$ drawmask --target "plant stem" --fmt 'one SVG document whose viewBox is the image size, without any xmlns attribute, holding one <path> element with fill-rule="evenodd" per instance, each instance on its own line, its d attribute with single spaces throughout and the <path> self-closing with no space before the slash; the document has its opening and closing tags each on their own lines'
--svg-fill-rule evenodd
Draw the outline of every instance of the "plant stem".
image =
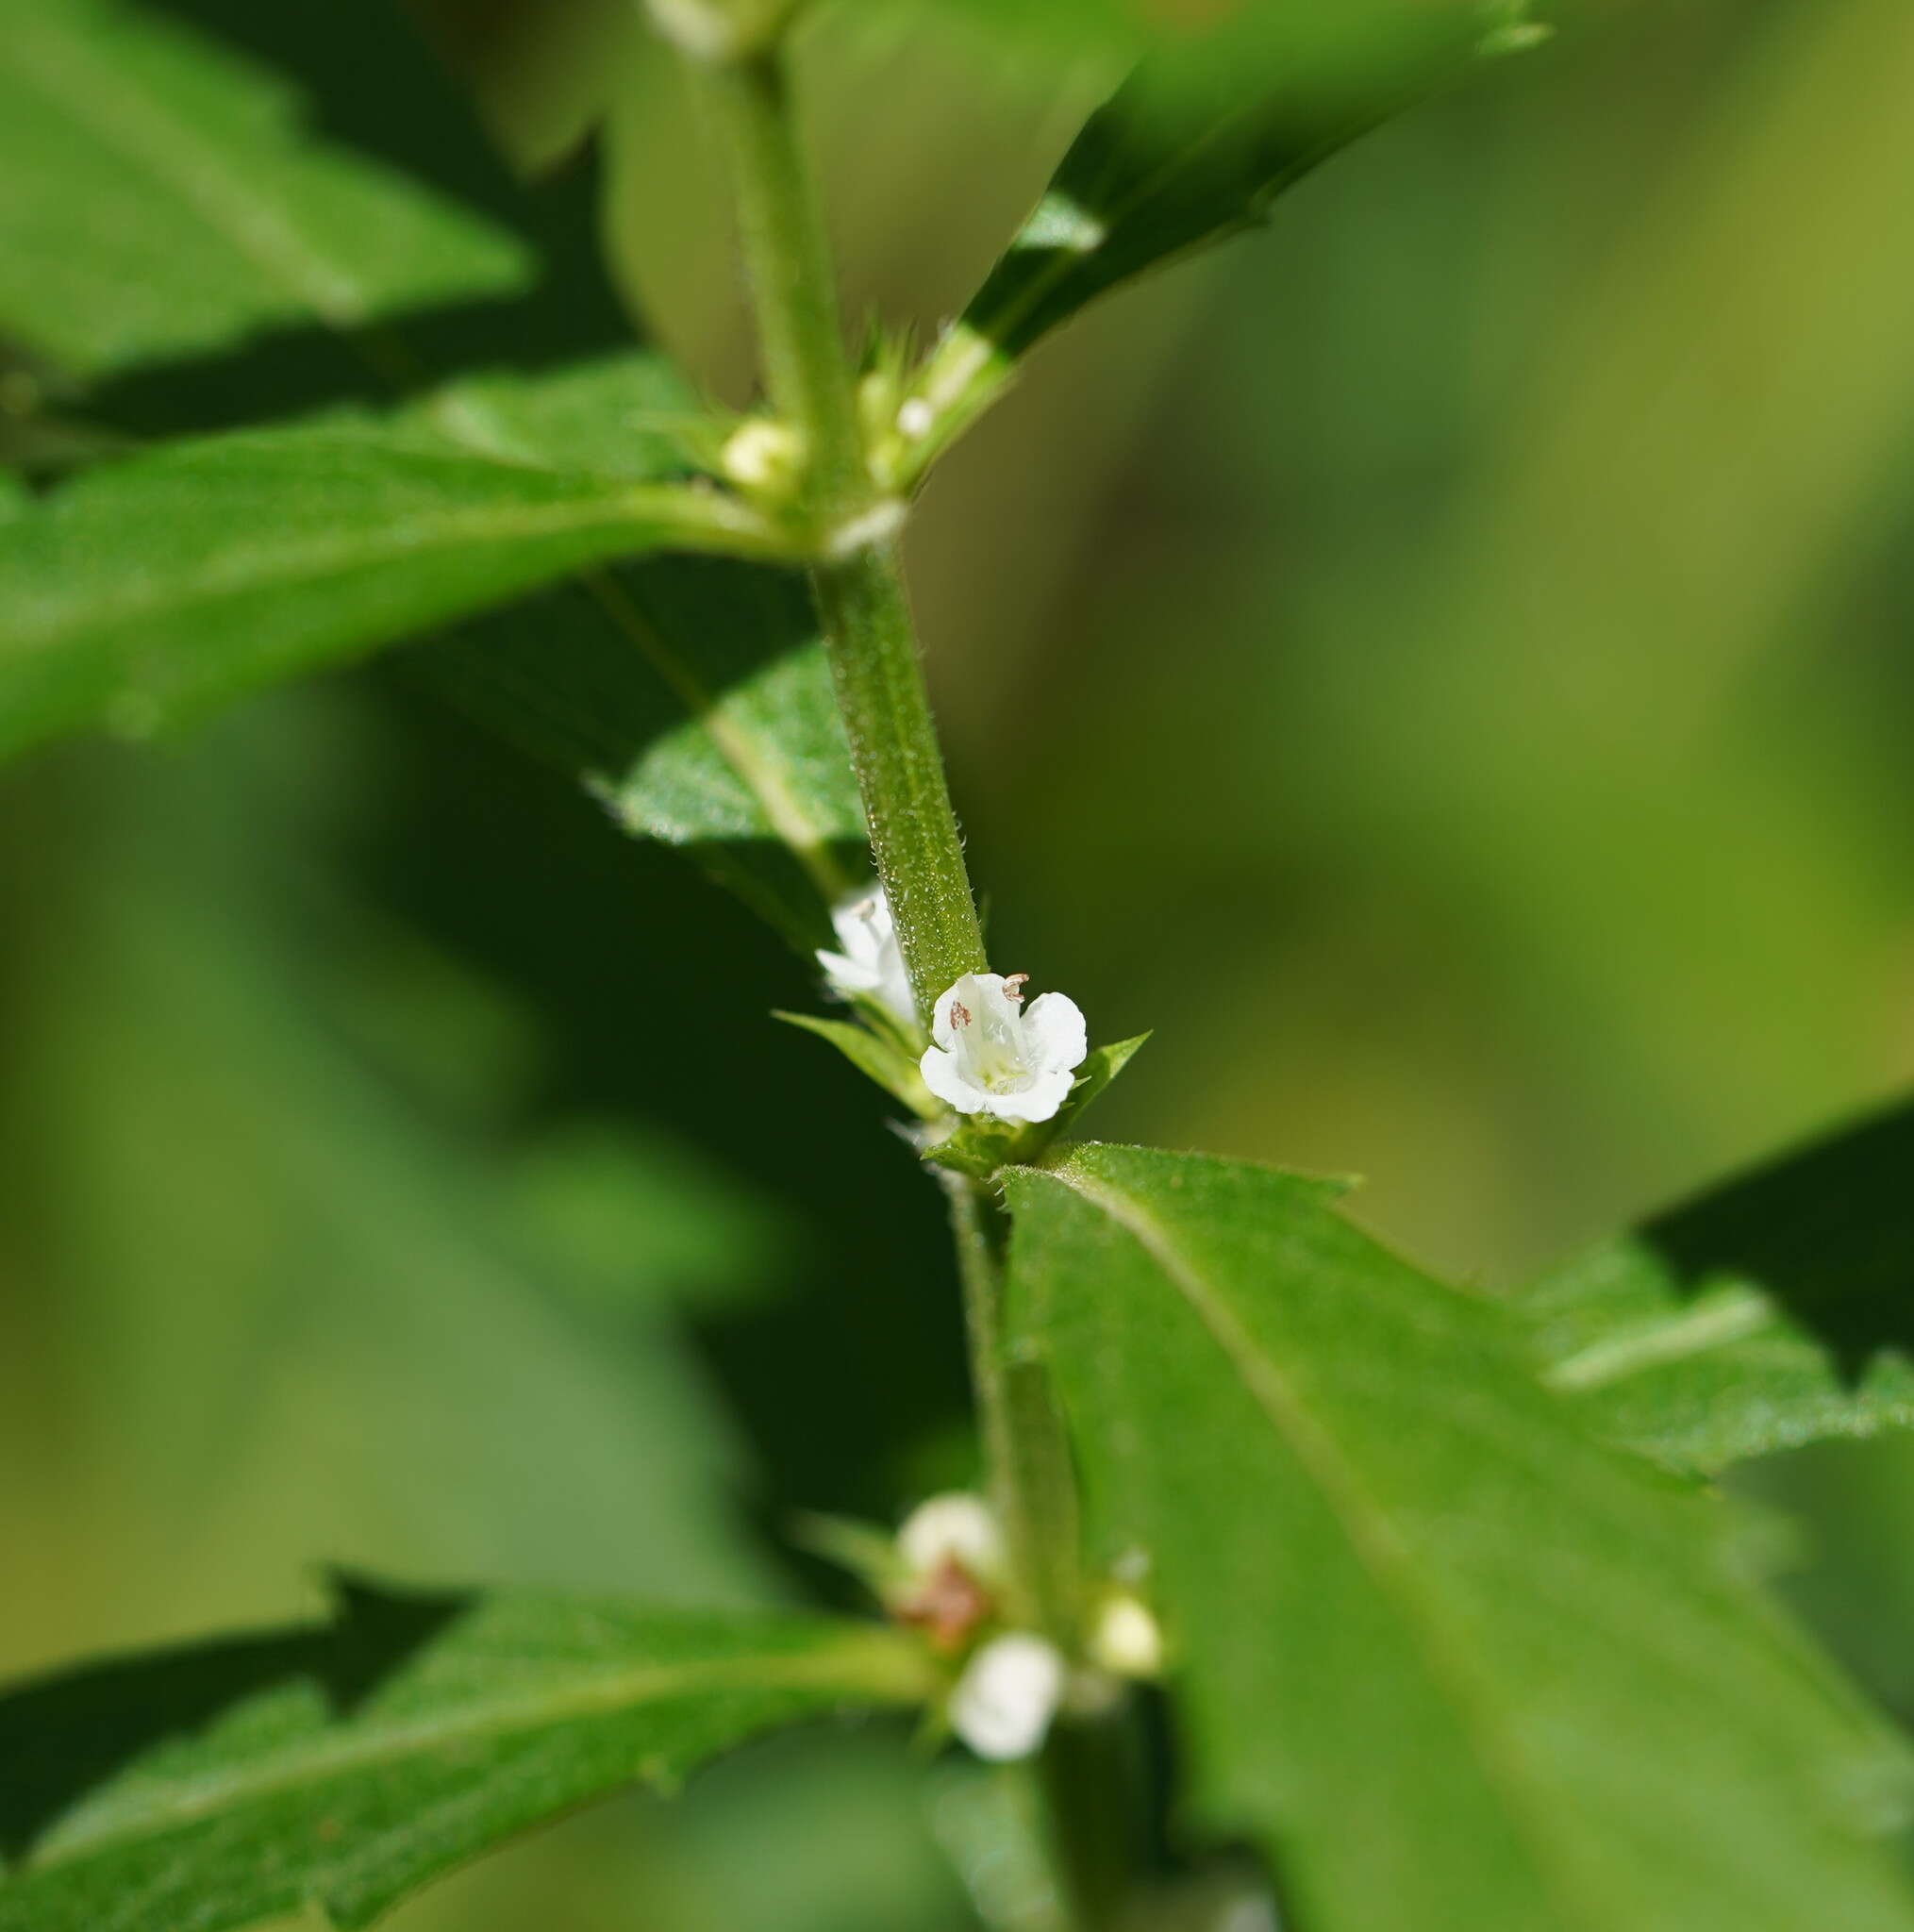
<svg viewBox="0 0 1914 1932">
<path fill-rule="evenodd" d="M 868 471 L 854 372 L 846 356 L 825 235 L 794 122 L 781 50 L 774 48 L 708 66 L 708 87 L 729 158 L 767 388 L 774 408 L 800 433 L 803 455 L 801 514 L 814 544 L 811 582 L 881 880 L 889 898 L 920 1015 L 927 1025 L 934 1000 L 962 974 L 985 969 L 986 958 L 905 587 L 897 537 L 906 507 L 880 491 Z"/>
<path fill-rule="evenodd" d="M 1016 1492 L 1014 1453 L 1003 1328 L 1003 1277 L 1007 1218 L 980 1182 L 947 1174 L 944 1179 L 957 1259 L 973 1384 L 992 1506 L 1005 1528 L 1014 1583 L 1027 1593 L 1026 1514 Z M 1017 1602 L 1011 1609 L 1028 1613 L 1029 1606 Z"/>
<path fill-rule="evenodd" d="M 806 504 L 823 526 L 869 506 L 874 491 L 866 475 L 853 371 L 845 354 L 827 239 L 799 139 L 782 49 L 775 46 L 707 66 L 707 88 L 729 161 L 742 249 L 759 341 L 763 379 L 773 406 L 804 437 Z"/>
<path fill-rule="evenodd" d="M 1011 1574 L 1006 1614 L 1015 1624 L 1040 1631 L 1071 1657 L 1079 1642 L 1082 1614 L 1074 1495 L 1058 1426 L 1044 1388 L 1035 1390 L 1007 1347 L 1004 1312 L 1004 1272 L 1008 1219 L 988 1185 L 952 1174 L 945 1179 L 957 1254 L 976 1399 L 993 1507 L 1004 1527 Z M 1030 1770 L 1042 1821 L 1043 1851 L 1052 1885 L 1072 1932 L 1108 1932 L 1119 1924 L 1134 1882 L 1143 1827 L 1140 1772 L 1132 1711 L 1122 1703 L 1090 1715 L 1060 1714 Z"/>
<path fill-rule="evenodd" d="M 881 878 L 887 891 L 920 1015 L 927 1024 L 935 999 L 963 973 L 983 970 L 987 959 L 931 713 L 897 542 L 906 507 L 878 488 L 867 461 L 854 371 L 845 353 L 826 238 L 795 126 L 781 47 L 771 44 L 703 61 L 732 173 L 767 390 L 774 408 L 801 437 L 800 522 L 813 544 L 810 579 Z M 1012 1574 L 1007 1615 L 1025 1627 L 1042 1628 L 1069 1654 L 1077 1646 L 1076 1527 L 1068 1460 L 1046 1386 L 1007 1357 L 1002 1306 L 1007 1218 L 988 1187 L 952 1174 L 947 1182 L 963 1288 L 974 1387 L 990 1490 L 1005 1526 Z M 1115 1924 L 1130 1882 L 1129 1825 L 1137 1788 L 1116 1745 L 1119 1719 L 1060 1720 L 1033 1774 L 1042 1799 L 1053 1883 L 1074 1932 L 1105 1932 Z"/>
</svg>

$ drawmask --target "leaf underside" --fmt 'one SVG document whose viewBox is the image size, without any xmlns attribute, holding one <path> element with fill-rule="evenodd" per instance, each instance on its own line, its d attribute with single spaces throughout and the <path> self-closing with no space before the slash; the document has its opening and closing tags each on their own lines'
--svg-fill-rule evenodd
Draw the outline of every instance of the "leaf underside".
<svg viewBox="0 0 1914 1932">
<path fill-rule="evenodd" d="M 1518 1304 L 1531 1324 L 1550 1384 L 1580 1400 L 1591 1419 L 1612 1437 L 1678 1467 L 1705 1472 L 1829 1436 L 1865 1436 L 1914 1421 L 1914 1108 L 1904 1104 L 1585 1252 L 1525 1291 Z"/>
<path fill-rule="evenodd" d="M 669 1790 L 699 1763 L 761 1731 L 845 1709 L 907 1703 L 924 1691 L 918 1653 L 882 1629 L 815 1619 L 657 1610 L 522 1592 L 484 1596 L 402 1594 L 347 1583 L 333 1625 L 222 1642 L 95 1668 L 17 1690 L 0 1702 L 0 1848 L 23 1861 L 0 1885 L 3 1932 L 224 1932 L 316 1907 L 340 1927 L 364 1926 L 405 1892 L 515 1832 L 630 1783 Z"/>
<path fill-rule="evenodd" d="M 41 0 L 9 8 L 0 28 L 0 313 L 28 344 L 75 375 L 92 376 L 138 362 L 223 347 L 256 330 L 317 319 L 337 329 L 356 329 L 406 308 L 520 290 L 533 274 L 529 255 L 510 232 L 399 172 L 343 146 L 305 138 L 303 104 L 269 71 L 151 12 L 91 0 Z"/>
<path fill-rule="evenodd" d="M 682 433 L 697 401 L 659 356 L 625 346 L 599 270 L 561 258 L 543 278 L 523 236 L 529 209 L 424 75 L 402 25 L 365 9 L 364 58 L 407 73 L 416 129 L 365 122 L 356 83 L 329 69 L 310 103 L 247 55 L 146 10 L 98 0 L 53 0 L 0 25 L 0 321 L 46 364 L 55 392 L 139 429 L 245 420 L 248 407 L 304 407 L 306 422 L 175 444 L 104 470 L 18 511 L 0 539 L 0 756 L 62 732 L 98 725 L 143 736 L 252 689 L 466 621 L 429 647 L 428 681 L 468 710 L 562 762 L 632 834 L 683 845 L 804 947 L 829 938 L 824 907 L 864 874 L 864 826 L 808 605 L 791 579 L 742 563 L 650 574 L 621 560 L 683 540 L 671 520 L 647 520 L 644 488 L 685 479 Z M 443 353 L 547 361 L 538 374 L 504 365 L 413 398 Z M 306 65 L 324 66 L 294 23 L 263 22 L 258 38 L 298 43 Z M 378 155 L 337 138 L 341 125 L 370 139 Z M 394 154 L 426 169 L 430 185 L 391 163 Z"/>
<path fill-rule="evenodd" d="M 1879 1932 L 1914 1925 L 1914 1909 L 1889 1857 L 1868 1837 L 1899 1814 L 1906 1771 L 1896 1748 L 1729 1566 L 1718 1506 L 1583 1432 L 1570 1408 L 1537 1385 L 1506 1312 L 1425 1278 L 1335 1214 L 1326 1184 L 1198 1157 L 1090 1145 L 1048 1171 L 1009 1174 L 1011 1322 L 1020 1348 L 1054 1374 L 1082 1461 L 1096 1562 L 1141 1552 L 1173 1647 L 1193 1795 L 1205 1828 L 1256 1840 L 1312 1932 L 1692 1932 L 1700 1925 L 1781 1932 L 1818 1923 Z"/>
<path fill-rule="evenodd" d="M 96 471 L 8 520 L 0 535 L 0 753 L 80 725 L 109 725 L 141 736 L 237 693 L 358 654 L 512 595 L 577 567 L 659 542 L 666 527 L 651 499 L 622 479 L 545 470 L 483 456 L 403 427 L 342 424 L 239 434 L 178 445 Z"/>
<path fill-rule="evenodd" d="M 912 389 L 932 412 L 927 443 L 898 460 L 907 480 L 989 403 L 1030 349 L 1104 293 L 1194 251 L 1222 242 L 1264 219 L 1273 202 L 1325 160 L 1406 105 L 1469 69 L 1491 51 L 1479 16 L 1459 13 L 1403 20 L 1362 58 L 1210 64 L 1196 56 L 1194 82 L 1173 58 L 1146 62 L 1083 126 L 1029 218 L 933 354 Z"/>
</svg>

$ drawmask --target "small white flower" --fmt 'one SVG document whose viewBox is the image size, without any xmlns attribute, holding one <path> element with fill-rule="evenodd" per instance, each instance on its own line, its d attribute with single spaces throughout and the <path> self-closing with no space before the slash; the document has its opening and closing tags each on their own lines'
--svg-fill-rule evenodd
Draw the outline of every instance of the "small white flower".
<svg viewBox="0 0 1914 1932">
<path fill-rule="evenodd" d="M 1107 1595 L 1097 1613 L 1090 1634 L 1088 1647 L 1092 1659 L 1106 1671 L 1123 1678 L 1152 1679 L 1160 1673 L 1165 1657 L 1161 1629 L 1148 1607 L 1134 1594 L 1120 1591 Z"/>
<path fill-rule="evenodd" d="M 888 900 L 881 887 L 874 884 L 869 890 L 843 900 L 832 911 L 832 923 L 842 951 L 820 949 L 816 956 L 831 987 L 843 997 L 871 997 L 909 1028 L 917 1027 L 916 1007 Z"/>
<path fill-rule="evenodd" d="M 928 1498 L 907 1518 L 898 1533 L 898 1551 L 912 1577 L 927 1577 L 952 1561 L 979 1582 L 990 1582 L 1002 1574 L 1003 1544 L 995 1515 L 982 1497 L 967 1492 L 947 1492 Z"/>
<path fill-rule="evenodd" d="M 1054 1118 L 1072 1088 L 1074 1072 L 1087 1055 L 1086 1024 L 1081 1011 L 1069 997 L 1055 991 L 1039 996 L 1025 1010 L 1021 1003 L 1024 975 L 965 974 L 938 1000 L 933 1014 L 933 1045 L 921 1057 L 920 1069 L 931 1091 L 961 1114 L 990 1114 L 1009 1121 L 1039 1123 Z"/>
<path fill-rule="evenodd" d="M 1063 1694 L 1067 1675 L 1064 1660 L 1054 1646 L 1033 1634 L 1012 1633 L 993 1639 L 974 1655 L 950 1697 L 949 1717 L 955 1733 L 979 1757 L 997 1763 L 1028 1757 L 1041 1745 Z"/>
<path fill-rule="evenodd" d="M 744 490 L 764 492 L 782 492 L 793 485 L 800 466 L 803 444 L 796 431 L 788 424 L 763 416 L 747 417 L 728 437 L 721 451 L 721 464 L 725 475 Z"/>
</svg>

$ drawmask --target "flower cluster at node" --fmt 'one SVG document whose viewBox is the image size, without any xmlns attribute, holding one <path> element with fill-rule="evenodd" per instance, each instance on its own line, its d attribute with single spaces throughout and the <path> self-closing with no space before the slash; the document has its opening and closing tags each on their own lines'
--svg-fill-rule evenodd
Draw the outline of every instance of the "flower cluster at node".
<svg viewBox="0 0 1914 1932">
<path fill-rule="evenodd" d="M 907 1518 L 897 1534 L 899 1575 L 890 1593 L 890 1608 L 898 1621 L 923 1628 L 934 1648 L 948 1654 L 958 1653 L 995 1614 L 1003 1572 L 1003 1546 L 995 1516 L 981 1497 L 966 1492 L 950 1492 L 929 1498 Z"/>
<path fill-rule="evenodd" d="M 907 1517 L 896 1534 L 881 1593 L 893 1618 L 923 1632 L 933 1649 L 962 1664 L 945 1702 L 945 1715 L 954 1734 L 977 1756 L 995 1762 L 1025 1757 L 1040 1749 L 1060 1709 L 1085 1716 L 1108 1708 L 1123 1693 L 1123 1680 L 1155 1677 L 1162 1667 L 1163 1642 L 1154 1616 L 1128 1583 L 1112 1581 L 1086 1607 L 1076 1660 L 1046 1637 L 1008 1624 L 1004 1608 L 1008 1560 L 999 1523 L 986 1500 L 971 1492 L 949 1492 L 929 1498 Z"/>
<path fill-rule="evenodd" d="M 1075 1071 L 1088 1053 L 1086 1024 L 1079 1008 L 1063 993 L 1046 992 L 1024 1008 L 1023 990 L 1027 974 L 968 974 L 937 1000 L 932 1022 L 933 1043 L 921 1058 L 920 1070 L 932 1093 L 961 1114 L 988 1114 L 1010 1122 L 1040 1123 L 1054 1119 L 1071 1090 Z"/>
<path fill-rule="evenodd" d="M 864 997 L 872 999 L 908 1028 L 917 1028 L 917 1012 L 889 903 L 882 887 L 874 883 L 869 889 L 840 902 L 832 910 L 832 922 L 841 951 L 820 949 L 816 956 L 831 988 L 844 998 Z"/>
<path fill-rule="evenodd" d="M 1068 1669 L 1058 1650 L 1043 1639 L 1026 1632 L 1012 1632 L 990 1640 L 973 1656 L 951 1695 L 948 1711 L 953 1730 L 979 1757 L 997 1763 L 1030 1757 L 1041 1744 L 1065 1693 Z"/>
</svg>

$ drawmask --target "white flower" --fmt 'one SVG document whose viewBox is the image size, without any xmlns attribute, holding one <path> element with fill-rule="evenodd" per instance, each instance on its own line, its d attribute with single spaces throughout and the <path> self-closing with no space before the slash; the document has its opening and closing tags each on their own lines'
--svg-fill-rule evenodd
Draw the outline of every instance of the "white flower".
<svg viewBox="0 0 1914 1932">
<path fill-rule="evenodd" d="M 832 921 L 842 952 L 820 949 L 816 956 L 832 988 L 845 998 L 867 995 L 908 1027 L 917 1028 L 917 1011 L 888 900 L 881 886 L 876 886 L 840 902 L 832 911 Z"/>
<path fill-rule="evenodd" d="M 932 1016 L 933 1045 L 921 1057 L 920 1069 L 931 1091 L 961 1114 L 990 1114 L 1009 1121 L 1039 1123 L 1053 1119 L 1072 1088 L 1074 1072 L 1087 1055 L 1086 1024 L 1080 1009 L 1065 995 L 1052 991 L 1038 997 L 1025 1011 L 1021 1003 L 1024 975 L 965 974 L 938 1000 Z"/>
<path fill-rule="evenodd" d="M 1136 1595 L 1119 1590 L 1107 1596 L 1098 1610 L 1089 1637 L 1088 1647 L 1091 1657 L 1106 1671 L 1122 1677 L 1147 1679 L 1156 1677 L 1163 1668 L 1164 1649 L 1160 1627 L 1148 1608 Z"/>
<path fill-rule="evenodd" d="M 898 1549 L 906 1567 L 914 1578 L 926 1578 L 952 1561 L 980 1583 L 998 1578 L 1003 1569 L 1003 1545 L 995 1515 L 983 1498 L 970 1492 L 948 1492 L 928 1498 L 907 1517 L 898 1531 Z"/>
<path fill-rule="evenodd" d="M 1065 1661 L 1054 1646 L 1033 1634 L 1012 1633 L 993 1639 L 974 1654 L 953 1690 L 949 1706 L 950 1722 L 957 1736 L 982 1758 L 1002 1762 L 1028 1757 L 1041 1744 L 1065 1690 Z"/>
<path fill-rule="evenodd" d="M 757 415 L 746 418 L 729 437 L 721 451 L 721 464 L 727 477 L 745 490 L 765 492 L 783 492 L 794 483 L 802 456 L 802 441 L 789 424 Z"/>
</svg>

